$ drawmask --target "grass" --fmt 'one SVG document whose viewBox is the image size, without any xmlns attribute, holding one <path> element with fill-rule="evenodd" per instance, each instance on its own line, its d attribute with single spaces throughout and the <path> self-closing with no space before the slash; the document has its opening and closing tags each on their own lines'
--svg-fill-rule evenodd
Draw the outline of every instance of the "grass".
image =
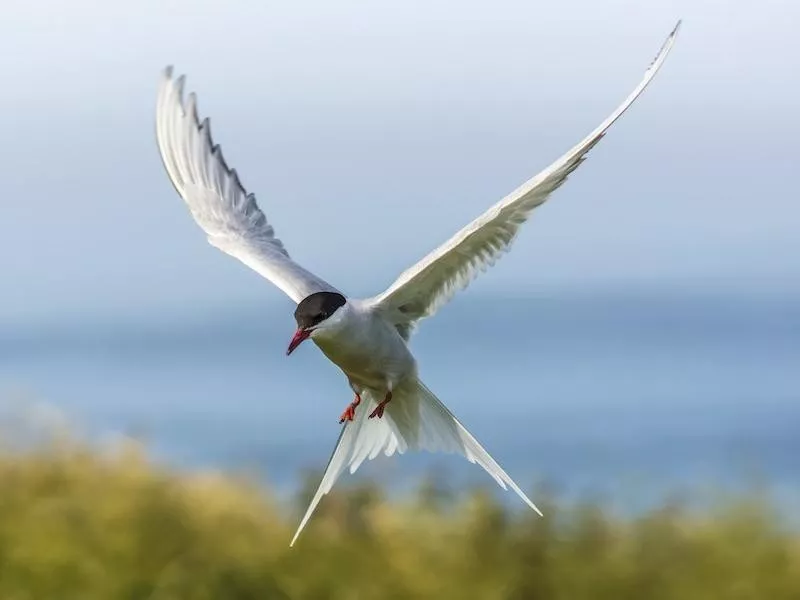
<svg viewBox="0 0 800 600">
<path fill-rule="evenodd" d="M 800 540 L 782 524 L 766 500 L 756 495 L 720 503 L 700 516 L 671 504 L 634 519 L 617 518 L 593 503 L 565 506 L 552 497 L 541 503 L 547 518 L 537 518 L 530 512 L 508 511 L 480 489 L 457 495 L 428 481 L 412 499 L 388 503 L 374 485 L 343 486 L 327 497 L 294 549 L 287 548 L 309 490 L 300 493 L 295 510 L 285 510 L 268 490 L 234 475 L 174 473 L 149 461 L 140 446 L 127 442 L 111 452 L 62 440 L 0 454 L 0 598 L 4 600 L 101 600 L 390 599 L 422 598 L 552 600 L 732 599 L 776 600 L 800 598 Z"/>
</svg>

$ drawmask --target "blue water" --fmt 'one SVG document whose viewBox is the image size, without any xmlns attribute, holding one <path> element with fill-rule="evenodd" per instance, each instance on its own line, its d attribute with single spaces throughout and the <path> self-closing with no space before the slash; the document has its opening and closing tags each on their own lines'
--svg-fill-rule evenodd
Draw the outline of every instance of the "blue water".
<svg viewBox="0 0 800 600">
<path fill-rule="evenodd" d="M 412 342 L 425 381 L 451 408 L 512 476 L 527 487 L 546 481 L 571 494 L 598 494 L 620 507 L 646 504 L 684 487 L 735 486 L 753 476 L 763 477 L 780 496 L 800 503 L 800 303 L 791 298 L 677 294 L 541 294 L 523 298 L 490 297 L 464 294 L 423 325 Z M 13 328 L 0 332 L 0 396 L 20 402 L 44 402 L 60 410 L 91 439 L 120 431 L 145 438 L 158 459 L 184 467 L 218 466 L 257 471 L 280 489 L 292 490 L 302 469 L 323 467 L 339 432 L 337 418 L 351 396 L 343 376 L 310 344 L 288 358 L 283 354 L 294 325 L 289 310 L 251 306 L 182 318 L 158 316 L 140 323 L 73 322 L 58 328 Z M 376 460 L 367 473 L 388 483 L 411 481 L 431 467 L 446 467 L 454 482 L 489 483 L 480 470 L 457 457 L 422 455 Z"/>
</svg>

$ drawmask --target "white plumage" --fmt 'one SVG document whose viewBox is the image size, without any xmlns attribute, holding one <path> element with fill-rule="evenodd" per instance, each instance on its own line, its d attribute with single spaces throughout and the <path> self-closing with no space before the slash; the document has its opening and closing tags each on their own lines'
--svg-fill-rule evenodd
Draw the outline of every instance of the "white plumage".
<svg viewBox="0 0 800 600">
<path fill-rule="evenodd" d="M 255 196 L 244 189 L 235 170 L 228 168 L 219 146 L 212 143 L 209 118 L 199 122 L 195 94 L 190 94 L 187 103 L 183 102 L 184 76 L 173 80 L 171 67 L 165 70 L 158 96 L 156 126 L 157 141 L 163 163 L 176 190 L 185 201 L 198 225 L 206 232 L 210 244 L 239 260 L 272 282 L 297 303 L 314 292 L 337 290 L 294 262 L 256 202 Z"/>
<path fill-rule="evenodd" d="M 671 49 L 679 27 L 678 23 L 634 90 L 615 111 L 575 147 L 496 204 L 404 273 L 384 292 L 367 300 L 346 299 L 332 286 L 293 261 L 252 195 L 244 189 L 235 170 L 229 169 L 218 146 L 213 145 L 208 119 L 199 122 L 194 93 L 183 102 L 183 77 L 173 80 L 171 68 L 166 69 L 158 95 L 156 126 L 158 148 L 170 180 L 212 245 L 236 258 L 272 282 L 298 304 L 295 314 L 299 329 L 289 351 L 309 336 L 332 362 L 341 368 L 361 403 L 343 427 L 319 487 L 291 543 L 295 542 L 317 505 L 346 468 L 352 473 L 364 462 L 382 453 L 389 455 L 414 450 L 458 453 L 485 469 L 503 488 L 511 487 L 537 514 L 541 512 L 456 418 L 417 377 L 417 365 L 406 343 L 418 320 L 432 315 L 456 293 L 507 251 L 525 220 L 560 186 L 653 79 Z M 386 408 L 382 416 L 371 412 L 380 406 Z"/>
<path fill-rule="evenodd" d="M 618 108 L 583 140 L 544 170 L 527 181 L 458 232 L 450 239 L 400 275 L 388 289 L 374 299 L 377 306 L 391 314 L 394 319 L 412 324 L 419 319 L 432 315 L 460 289 L 464 288 L 483 270 L 494 264 L 510 246 L 522 225 L 534 209 L 544 203 L 550 196 L 585 159 L 587 154 L 600 140 L 609 128 L 636 99 L 650 82 L 663 63 L 674 42 L 680 21 L 666 40 L 657 56 L 646 71 L 642 80 Z"/>
<path fill-rule="evenodd" d="M 420 380 L 416 385 L 397 394 L 387 406 L 384 419 L 369 420 L 368 416 L 379 401 L 370 393 L 364 398 L 367 402 L 365 410 L 357 412 L 355 420 L 344 426 L 315 495 L 312 499 L 290 544 L 294 544 L 322 497 L 330 491 L 341 473 L 347 468 L 353 474 L 365 460 L 370 460 L 382 453 L 387 456 L 412 450 L 459 454 L 486 470 L 503 489 L 511 488 L 531 508 L 541 516 L 541 512 L 520 488 L 447 408 Z"/>
</svg>

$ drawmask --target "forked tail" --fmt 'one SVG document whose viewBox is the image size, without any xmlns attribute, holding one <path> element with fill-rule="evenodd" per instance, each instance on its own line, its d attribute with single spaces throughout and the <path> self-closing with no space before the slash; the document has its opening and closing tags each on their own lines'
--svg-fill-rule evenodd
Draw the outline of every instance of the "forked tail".
<svg viewBox="0 0 800 600">
<path fill-rule="evenodd" d="M 290 545 L 294 544 L 322 497 L 330 491 L 341 473 L 347 468 L 353 474 L 364 460 L 371 460 L 382 452 L 388 456 L 397 452 L 402 454 L 407 450 L 426 450 L 432 452 L 459 453 L 472 462 L 478 464 L 492 476 L 503 489 L 511 488 L 529 506 L 541 516 L 541 512 L 529 498 L 438 398 L 420 380 L 396 390 L 381 419 L 367 418 L 380 399 L 371 394 L 365 394 L 352 422 L 345 423 L 319 486 L 306 512 Z"/>
</svg>

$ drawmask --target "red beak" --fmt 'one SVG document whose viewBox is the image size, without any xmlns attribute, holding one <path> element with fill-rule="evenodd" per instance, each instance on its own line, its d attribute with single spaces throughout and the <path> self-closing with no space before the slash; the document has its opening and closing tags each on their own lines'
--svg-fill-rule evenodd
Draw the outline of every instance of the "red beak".
<svg viewBox="0 0 800 600">
<path fill-rule="evenodd" d="M 293 337 L 288 347 L 286 354 L 289 355 L 305 340 L 310 337 L 311 331 L 303 328 L 298 328 Z"/>
</svg>

